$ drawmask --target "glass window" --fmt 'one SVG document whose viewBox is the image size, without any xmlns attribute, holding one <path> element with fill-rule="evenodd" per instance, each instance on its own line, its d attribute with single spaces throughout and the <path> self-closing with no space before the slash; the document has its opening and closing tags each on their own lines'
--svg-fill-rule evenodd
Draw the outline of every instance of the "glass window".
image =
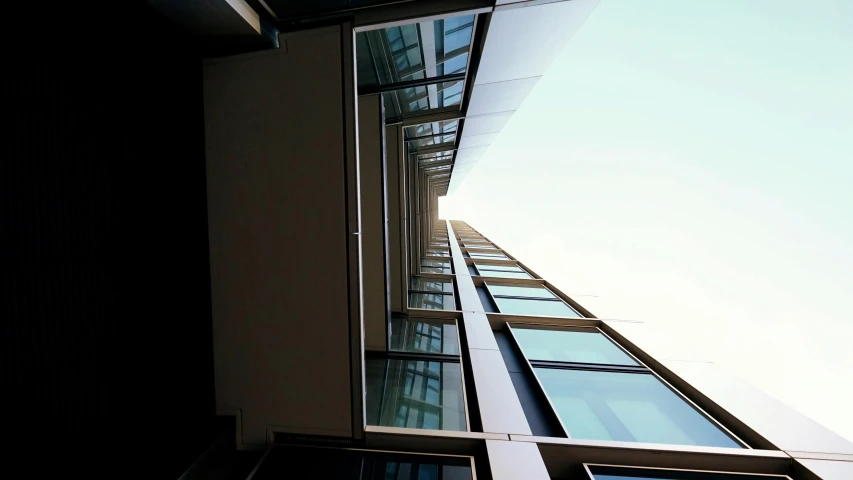
<svg viewBox="0 0 853 480">
<path fill-rule="evenodd" d="M 333 448 L 329 446 L 301 446 L 276 444 L 269 449 L 259 462 L 257 468 L 251 476 L 252 480 L 280 480 L 290 478 L 301 478 L 347 480 L 473 480 L 472 457 L 417 454 L 404 452 L 382 451 L 342 448 Z M 303 471 L 311 473 L 303 475 L 294 474 Z"/>
<path fill-rule="evenodd" d="M 366 383 L 367 423 L 373 425 L 412 428 L 465 431 L 466 427 L 461 367 L 459 363 L 419 360 L 379 359 L 370 358 L 366 360 Z"/>
<path fill-rule="evenodd" d="M 479 270 L 480 275 L 484 276 L 500 278 L 516 278 L 529 279 L 534 277 L 526 273 L 516 272 L 497 271 L 489 270 Z"/>
<path fill-rule="evenodd" d="M 647 373 L 628 373 L 534 367 L 536 374 L 571 438 L 740 448 L 736 442 L 652 375 Z"/>
<path fill-rule="evenodd" d="M 459 120 L 457 119 L 444 121 L 432 122 L 406 127 L 404 129 L 406 141 L 422 137 L 445 134 L 453 134 L 454 136 L 458 128 Z"/>
<path fill-rule="evenodd" d="M 428 256 L 434 256 L 449 257 L 450 255 L 451 254 L 447 251 L 437 250 L 428 250 L 426 254 Z"/>
<path fill-rule="evenodd" d="M 390 323 L 390 350 L 403 352 L 459 355 L 457 328 L 455 321 L 447 321 L 432 319 L 406 318 L 393 317 Z"/>
<path fill-rule="evenodd" d="M 488 284 L 488 287 L 493 296 L 508 296 L 534 298 L 558 298 L 551 291 L 544 287 L 538 286 L 518 286 L 502 285 Z"/>
<path fill-rule="evenodd" d="M 600 332 L 593 331 L 551 330 L 526 328 L 513 326 L 511 331 L 524 353 L 525 357 L 532 360 L 557 361 L 583 363 L 638 366 L 637 362 Z"/>
<path fill-rule="evenodd" d="M 450 263 L 442 260 L 437 259 L 423 258 L 421 264 L 421 271 L 427 271 L 433 273 L 452 273 Z M 434 270 L 427 270 L 428 268 Z"/>
<path fill-rule="evenodd" d="M 501 313 L 545 316 L 583 318 L 567 305 L 561 301 L 551 301 L 528 299 L 522 299 L 498 297 L 494 297 L 496 303 Z"/>
<path fill-rule="evenodd" d="M 457 106 L 461 103 L 464 81 L 459 80 L 458 80 L 420 86 L 406 87 L 383 93 L 386 113 L 386 118 L 405 117 L 426 110 Z"/>
<path fill-rule="evenodd" d="M 593 476 L 593 480 L 777 480 L 781 480 L 788 477 L 769 475 L 760 475 L 714 472 L 636 468 L 590 465 L 589 469 Z"/>
<path fill-rule="evenodd" d="M 437 162 L 442 162 L 452 160 L 453 150 L 447 150 L 447 151 L 425 154 L 420 154 L 417 156 L 420 165 Z"/>
<path fill-rule="evenodd" d="M 476 258 L 493 259 L 491 258 L 500 259 L 504 259 L 508 258 L 503 254 L 499 253 L 493 253 L 473 252 L 469 252 L 470 258 Z"/>
<path fill-rule="evenodd" d="M 430 26 L 428 22 L 416 23 L 357 33 L 356 37 L 357 59 L 357 74 L 359 86 L 382 85 L 466 72 L 468 57 L 473 31 L 474 15 L 467 15 L 432 21 Z"/>
<path fill-rule="evenodd" d="M 411 289 L 426 292 L 436 292 L 453 293 L 453 286 L 452 281 L 448 280 L 435 279 L 417 276 L 412 278 L 411 283 Z"/>
<path fill-rule="evenodd" d="M 516 265 L 502 265 L 486 264 L 475 262 L 477 269 L 481 271 L 486 270 L 508 271 L 517 272 L 526 272 L 522 268 Z"/>
<path fill-rule="evenodd" d="M 455 310 L 455 303 L 453 295 L 449 294 L 441 294 L 423 293 L 411 292 L 409 295 L 409 308 L 434 309 Z"/>
</svg>

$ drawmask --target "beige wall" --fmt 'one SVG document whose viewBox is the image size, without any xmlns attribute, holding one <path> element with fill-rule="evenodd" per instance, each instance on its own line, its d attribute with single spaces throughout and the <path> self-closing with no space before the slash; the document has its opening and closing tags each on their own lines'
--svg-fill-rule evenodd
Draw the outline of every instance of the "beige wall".
<svg viewBox="0 0 853 480">
<path fill-rule="evenodd" d="M 282 49 L 212 61 L 204 66 L 205 123 L 216 394 L 217 408 L 222 412 L 241 412 L 243 444 L 263 446 L 271 430 L 343 436 L 352 435 L 351 358 L 348 252 L 351 225 L 344 186 L 347 181 L 345 117 L 340 28 L 332 27 L 281 36 Z"/>
</svg>

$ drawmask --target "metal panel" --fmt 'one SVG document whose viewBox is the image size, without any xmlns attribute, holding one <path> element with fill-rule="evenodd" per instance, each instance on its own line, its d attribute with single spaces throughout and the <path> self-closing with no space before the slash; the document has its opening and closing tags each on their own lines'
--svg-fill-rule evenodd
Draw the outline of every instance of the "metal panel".
<svg viewBox="0 0 853 480">
<path fill-rule="evenodd" d="M 813 452 L 853 454 L 853 443 L 836 434 L 766 394 L 731 375 L 712 363 L 663 360 L 662 364 L 683 380 L 707 396 L 713 401 L 780 449 L 804 452 Z"/>
<path fill-rule="evenodd" d="M 537 446 L 531 443 L 512 442 L 497 440 L 486 440 L 486 448 L 489 460 L 493 480 L 515 480 L 519 479 L 532 480 L 550 480 L 549 475 Z"/>
<path fill-rule="evenodd" d="M 401 239 L 404 235 L 402 229 L 404 224 L 401 220 L 402 213 L 400 175 L 403 144 L 401 137 L 401 130 L 399 126 L 393 125 L 385 128 L 386 188 L 388 206 L 386 222 L 387 222 L 390 279 L 390 306 L 392 312 L 403 313 L 406 300 L 406 277 L 403 265 L 404 252 L 401 245 Z"/>
<path fill-rule="evenodd" d="M 500 132 L 509 120 L 514 112 L 502 112 L 483 115 L 468 116 L 465 120 L 464 125 L 464 134 L 477 135 Z"/>
<path fill-rule="evenodd" d="M 535 76 L 493 83 L 474 85 L 468 110 L 469 115 L 479 115 L 517 110 L 529 93 L 539 80 L 540 76 Z"/>
<path fill-rule="evenodd" d="M 594 9 L 599 0 L 573 0 L 521 8 L 514 8 L 495 11 L 492 16 L 481 61 L 475 81 L 475 90 L 478 85 L 543 75 L 556 57 Z"/>
<path fill-rule="evenodd" d="M 807 459 L 796 459 L 795 462 L 803 466 L 822 480 L 848 480 L 853 479 L 853 462 L 825 460 Z"/>
<path fill-rule="evenodd" d="M 364 342 L 366 348 L 372 350 L 385 350 L 387 345 L 387 328 L 390 310 L 388 303 L 388 266 L 386 262 L 385 223 L 386 216 L 384 195 L 385 189 L 383 166 L 384 166 L 384 121 L 382 109 L 382 96 L 377 94 L 358 97 L 359 135 L 359 160 L 361 243 L 363 313 L 365 320 Z"/>
<path fill-rule="evenodd" d="M 475 147 L 479 147 L 491 145 L 491 144 L 497 136 L 497 133 L 493 133 L 477 135 L 470 134 L 466 129 L 463 133 L 461 141 L 459 146 L 460 150 Z"/>
<path fill-rule="evenodd" d="M 483 429 L 485 432 L 530 435 L 531 431 L 515 391 L 499 350 L 490 350 L 470 349 L 470 356 Z"/>
</svg>

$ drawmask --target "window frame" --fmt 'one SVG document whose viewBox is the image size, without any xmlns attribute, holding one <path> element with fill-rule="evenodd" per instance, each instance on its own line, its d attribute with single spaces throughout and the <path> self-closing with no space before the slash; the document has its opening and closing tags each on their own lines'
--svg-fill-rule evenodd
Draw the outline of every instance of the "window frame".
<svg viewBox="0 0 853 480">
<path fill-rule="evenodd" d="M 501 295 L 494 295 L 491 290 L 489 283 L 497 285 L 502 285 L 502 282 L 496 282 L 484 281 L 483 283 L 493 303 L 497 309 L 499 314 L 510 315 L 528 315 L 546 318 L 588 318 L 578 311 L 567 302 L 554 292 L 550 290 L 545 284 L 529 285 L 522 285 L 504 284 L 505 286 L 532 287 L 539 287 L 544 288 L 552 294 L 554 298 L 525 297 Z M 549 317 L 541 315 L 508 313 L 502 312 L 496 298 L 518 299 L 532 301 L 559 301 L 566 305 L 568 308 L 576 313 L 579 317 Z"/>
<path fill-rule="evenodd" d="M 582 463 L 584 471 L 590 480 L 597 480 L 591 471 L 589 467 L 609 467 L 623 469 L 652 470 L 678 472 L 695 473 L 713 473 L 733 476 L 733 480 L 739 480 L 738 475 L 747 480 L 752 480 L 749 476 L 756 477 L 766 477 L 767 480 L 794 480 L 789 475 L 783 474 L 752 473 L 748 472 L 738 472 L 714 470 L 703 470 L 680 468 L 671 468 L 642 466 L 592 463 Z"/>
<path fill-rule="evenodd" d="M 365 359 L 378 359 L 384 361 L 382 384 L 382 397 L 379 408 L 381 415 L 388 379 L 389 362 L 393 360 L 406 362 L 417 361 L 459 364 L 460 371 L 461 391 L 465 425 L 465 430 L 459 430 L 431 429 L 414 427 L 401 427 L 367 424 L 365 419 L 365 425 L 373 427 L 407 429 L 427 431 L 450 432 L 471 432 L 470 417 L 470 410 L 468 405 L 467 390 L 465 378 L 465 367 L 462 358 L 463 347 L 459 323 L 458 319 L 450 317 L 438 317 L 434 318 L 404 315 L 404 320 L 423 320 L 446 324 L 454 324 L 456 328 L 457 354 L 422 352 L 410 352 L 391 350 L 391 337 L 389 333 L 386 339 L 386 347 L 384 352 L 365 350 Z M 442 388 L 444 384 L 442 378 L 439 385 L 439 395 L 443 395 Z M 367 379 L 364 388 L 367 393 Z"/>
<path fill-rule="evenodd" d="M 412 308 L 420 310 L 453 311 L 458 311 L 459 304 L 458 306 L 456 299 L 456 286 L 452 275 L 443 274 L 427 273 L 427 275 L 446 275 L 446 277 L 433 277 L 421 275 L 411 275 L 407 287 L 407 294 L 406 299 L 407 311 Z M 452 299 L 454 308 L 452 309 L 426 309 L 419 307 L 415 307 L 411 306 L 411 295 L 414 294 L 431 294 L 448 296 Z M 415 277 L 433 279 L 433 280 L 451 284 L 452 292 L 439 292 L 416 289 L 412 287 L 412 281 Z"/>
<path fill-rule="evenodd" d="M 505 277 L 493 276 L 483 273 L 483 270 L 479 267 L 492 266 L 497 268 L 484 270 L 487 272 L 493 271 L 509 273 L 523 273 L 529 276 L 524 279 L 536 279 L 534 276 L 519 264 L 517 262 L 512 264 L 496 264 L 482 263 L 481 259 L 472 259 L 472 263 L 477 271 L 479 276 L 498 278 L 521 278 L 519 277 Z M 498 268 L 496 267 L 514 267 L 522 270 L 520 272 Z M 481 263 L 477 264 L 479 260 Z"/>
<path fill-rule="evenodd" d="M 592 371 L 623 374 L 651 375 L 680 399 L 728 436 L 744 450 L 752 450 L 753 448 L 676 388 L 647 365 L 608 335 L 600 327 L 545 324 L 523 324 L 506 322 L 505 326 L 515 347 L 524 359 L 528 374 L 532 375 L 539 389 L 539 393 L 543 395 L 567 438 L 573 438 L 536 372 L 534 362 L 541 368 L 550 368 L 564 370 Z M 520 328 L 550 330 L 580 331 L 589 333 L 594 332 L 601 334 L 638 364 L 638 366 L 598 364 L 573 362 L 559 362 L 535 360 L 531 361 L 527 356 L 513 331 L 513 324 Z M 598 441 L 620 443 L 647 443 L 645 442 L 628 442 L 617 440 L 594 440 Z M 728 447 L 704 446 L 702 448 L 730 448 Z M 685 445 L 691 448 L 695 445 Z M 681 445 L 679 444 L 664 444 L 668 445 Z"/>
</svg>

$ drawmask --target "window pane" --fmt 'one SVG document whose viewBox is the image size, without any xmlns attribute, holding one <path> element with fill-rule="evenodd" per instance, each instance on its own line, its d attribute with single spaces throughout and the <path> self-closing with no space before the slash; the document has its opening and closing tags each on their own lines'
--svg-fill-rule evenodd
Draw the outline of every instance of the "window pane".
<svg viewBox="0 0 853 480">
<path fill-rule="evenodd" d="M 500 278 L 520 278 L 529 279 L 534 277 L 526 273 L 518 272 L 508 272 L 502 271 L 484 270 L 478 268 L 481 276 L 486 276 Z"/>
<path fill-rule="evenodd" d="M 519 286 L 499 285 L 489 284 L 488 287 L 493 295 L 512 296 L 535 298 L 558 298 L 545 287 L 537 286 Z"/>
<path fill-rule="evenodd" d="M 435 353 L 453 355 L 459 355 L 457 329 L 456 324 L 429 319 L 407 318 L 393 317 L 390 323 L 391 330 L 390 339 L 390 351 Z"/>
<path fill-rule="evenodd" d="M 489 259 L 493 258 L 504 259 L 508 258 L 504 254 L 498 253 L 493 253 L 495 254 L 490 253 L 474 252 L 469 252 L 469 255 L 473 258 L 482 258 Z"/>
<path fill-rule="evenodd" d="M 359 86 L 386 84 L 465 72 L 473 30 L 474 15 L 468 15 L 429 22 L 417 23 L 356 33 L 357 73 Z M 422 44 L 421 39 L 432 39 L 428 44 Z"/>
<path fill-rule="evenodd" d="M 409 308 L 436 309 L 455 310 L 455 302 L 452 294 L 435 294 L 409 293 Z"/>
<path fill-rule="evenodd" d="M 782 480 L 787 477 L 759 475 L 712 472 L 706 472 L 671 470 L 648 469 L 602 466 L 588 466 L 593 476 L 594 480 L 777 480 Z"/>
<path fill-rule="evenodd" d="M 428 273 L 449 274 L 453 273 L 449 265 L 445 267 L 421 266 L 421 273 Z"/>
<path fill-rule="evenodd" d="M 588 332 L 560 330 L 550 330 L 513 327 L 512 332 L 527 358 L 533 360 L 557 361 L 585 363 L 638 366 L 638 363 L 601 333 L 592 331 Z"/>
<path fill-rule="evenodd" d="M 495 297 L 495 301 L 501 313 L 564 317 L 581 318 L 581 316 L 567 305 L 561 301 L 534 300 L 524 299 L 513 299 L 509 298 Z"/>
<path fill-rule="evenodd" d="M 411 289 L 432 292 L 443 292 L 452 293 L 453 289 L 452 282 L 450 281 L 430 279 L 423 277 L 412 277 Z"/>
<path fill-rule="evenodd" d="M 476 268 L 481 271 L 485 270 L 494 271 L 503 271 L 526 272 L 521 267 L 514 265 L 502 265 L 484 264 L 476 262 L 475 263 Z"/>
<path fill-rule="evenodd" d="M 406 140 L 412 139 L 418 137 L 422 137 L 430 135 L 453 133 L 454 135 L 458 128 L 458 119 L 426 123 L 414 126 L 404 127 L 405 136 Z"/>
<path fill-rule="evenodd" d="M 651 374 L 641 374 L 543 368 L 534 368 L 537 375 L 571 438 L 607 440 L 741 448 L 736 442 Z"/>
<path fill-rule="evenodd" d="M 400 360 L 366 359 L 366 383 L 367 423 L 371 425 L 390 426 L 395 427 L 466 431 L 461 368 L 459 363 L 416 360 Z"/>
</svg>

